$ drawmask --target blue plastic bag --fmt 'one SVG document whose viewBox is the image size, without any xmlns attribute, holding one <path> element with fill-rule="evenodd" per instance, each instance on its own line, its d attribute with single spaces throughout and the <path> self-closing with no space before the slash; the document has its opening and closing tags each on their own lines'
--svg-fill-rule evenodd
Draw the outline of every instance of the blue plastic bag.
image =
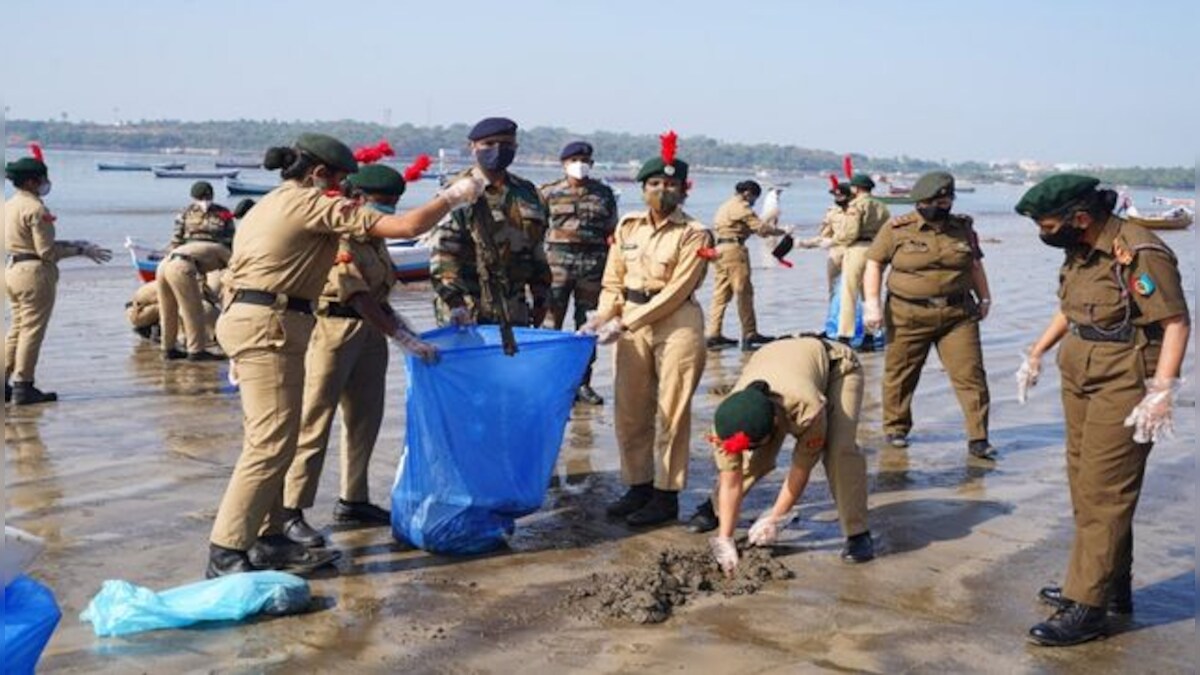
<svg viewBox="0 0 1200 675">
<path fill-rule="evenodd" d="M 60 611 L 52 593 L 47 587 L 23 575 L 15 579 L 4 591 L 4 616 L 3 665 L 5 674 L 20 674 L 33 673 L 40 657 L 61 616 Z"/>
<path fill-rule="evenodd" d="M 118 636 L 159 629 L 183 627 L 205 621 L 240 620 L 259 613 L 278 615 L 298 613 L 308 608 L 311 597 L 309 587 L 305 579 L 275 570 L 230 575 L 158 592 L 120 580 L 107 580 L 80 616 L 80 621 L 91 622 L 96 636 Z"/>
<path fill-rule="evenodd" d="M 836 277 L 834 284 L 834 291 L 831 299 L 825 324 L 824 331 L 827 336 L 839 336 L 839 319 L 842 289 L 842 274 Z M 862 346 L 863 341 L 867 334 L 863 321 L 863 304 L 861 299 L 856 300 L 854 333 L 849 344 L 856 349 Z M 874 343 L 876 348 L 883 348 L 885 340 L 884 332 L 880 330 L 874 334 Z"/>
<path fill-rule="evenodd" d="M 513 356 L 504 356 L 497 326 L 481 326 L 463 330 L 451 327 L 432 331 L 421 336 L 439 347 L 441 360 L 432 366 L 410 356 L 406 361 L 408 373 L 406 447 L 402 455 L 392 496 L 392 528 L 396 538 L 428 551 L 451 554 L 469 554 L 492 550 L 502 544 L 504 535 L 512 533 L 515 519 L 540 509 L 553 470 L 576 392 L 594 348 L 595 338 L 548 330 L 514 329 L 520 351 Z"/>
</svg>

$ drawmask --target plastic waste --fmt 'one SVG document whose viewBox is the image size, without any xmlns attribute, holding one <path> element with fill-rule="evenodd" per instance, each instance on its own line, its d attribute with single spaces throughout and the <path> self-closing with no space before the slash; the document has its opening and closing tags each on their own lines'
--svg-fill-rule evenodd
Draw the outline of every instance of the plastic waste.
<svg viewBox="0 0 1200 675">
<path fill-rule="evenodd" d="M 33 673 L 43 651 L 61 617 L 61 613 L 51 591 L 41 584 L 22 574 L 4 588 L 3 641 L 3 672 L 7 675 L 24 675 Z"/>
<path fill-rule="evenodd" d="M 44 542 L 41 538 L 14 527 L 5 526 L 4 546 L 0 553 L 0 573 L 5 589 L 9 586 L 11 582 L 23 574 L 44 549 Z"/>
<path fill-rule="evenodd" d="M 842 275 L 835 278 L 834 289 L 830 303 L 824 329 L 826 335 L 833 336 L 838 335 L 838 329 L 842 289 Z M 856 301 L 854 334 L 851 339 L 850 346 L 856 349 L 861 347 L 864 339 L 869 333 L 865 327 L 863 319 L 863 304 L 860 298 Z M 881 349 L 885 343 L 885 331 L 881 329 L 874 333 L 874 345 L 876 349 Z"/>
</svg>

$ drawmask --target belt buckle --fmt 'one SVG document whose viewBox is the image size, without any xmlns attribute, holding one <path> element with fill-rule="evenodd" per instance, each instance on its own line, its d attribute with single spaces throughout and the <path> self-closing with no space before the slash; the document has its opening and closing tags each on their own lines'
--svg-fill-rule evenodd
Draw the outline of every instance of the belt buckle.
<svg viewBox="0 0 1200 675">
<path fill-rule="evenodd" d="M 931 307 L 942 308 L 949 306 L 949 299 L 945 296 L 935 296 L 937 297 L 928 298 L 927 301 Z"/>
</svg>

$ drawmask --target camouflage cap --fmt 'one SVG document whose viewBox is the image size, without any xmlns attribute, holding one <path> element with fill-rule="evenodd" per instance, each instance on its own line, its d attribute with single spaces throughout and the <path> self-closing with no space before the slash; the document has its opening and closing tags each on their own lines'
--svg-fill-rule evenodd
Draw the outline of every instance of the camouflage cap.
<svg viewBox="0 0 1200 675">
<path fill-rule="evenodd" d="M 676 159 L 673 163 L 669 165 L 665 163 L 661 157 L 656 157 L 647 161 L 643 164 L 636 177 L 636 180 L 643 183 L 650 178 L 659 175 L 673 177 L 686 182 L 688 173 L 688 164 L 681 160 Z"/>
<path fill-rule="evenodd" d="M 356 173 L 358 169 L 358 164 L 351 149 L 339 140 L 328 135 L 316 133 L 303 133 L 297 139 L 295 143 L 296 148 L 315 157 L 323 163 L 331 167 L 350 173 Z"/>
<path fill-rule="evenodd" d="M 1062 210 L 1088 196 L 1096 189 L 1100 182 L 1097 178 L 1073 174 L 1058 174 L 1045 179 L 1035 185 L 1026 192 L 1015 206 L 1015 210 L 1018 214 L 1036 219 Z"/>
<path fill-rule="evenodd" d="M 927 173 L 919 178 L 913 186 L 909 194 L 910 198 L 919 201 L 927 201 L 946 196 L 954 197 L 955 181 L 951 174 L 939 171 Z"/>
<path fill-rule="evenodd" d="M 198 200 L 211 200 L 214 195 L 214 189 L 211 183 L 207 181 L 198 181 L 192 184 L 190 191 L 191 198 Z"/>
<path fill-rule="evenodd" d="M 873 190 L 876 184 L 868 174 L 862 173 L 857 173 L 852 176 L 849 182 L 851 186 L 858 187 L 868 190 Z"/>
<path fill-rule="evenodd" d="M 44 176 L 48 174 L 48 169 L 45 163 L 32 157 L 23 157 L 19 159 L 5 164 L 5 177 L 14 182 L 17 182 L 32 178 Z"/>
<path fill-rule="evenodd" d="M 351 186 L 369 194 L 378 194 L 399 196 L 403 194 L 406 188 L 406 183 L 402 175 L 394 169 L 388 166 L 380 164 L 370 164 L 363 167 L 348 179 Z"/>
<path fill-rule="evenodd" d="M 719 439 L 725 440 L 740 432 L 744 433 L 753 441 L 760 441 L 769 436 L 773 430 L 775 413 L 773 405 L 766 393 L 766 382 L 756 380 L 744 389 L 730 394 L 718 406 L 714 415 L 714 429 Z"/>
</svg>

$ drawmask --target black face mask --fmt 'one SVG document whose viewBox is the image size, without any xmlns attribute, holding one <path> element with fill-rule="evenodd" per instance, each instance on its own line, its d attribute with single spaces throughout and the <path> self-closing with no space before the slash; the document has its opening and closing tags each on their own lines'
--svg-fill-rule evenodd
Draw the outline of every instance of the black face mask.
<svg viewBox="0 0 1200 675">
<path fill-rule="evenodd" d="M 1039 233 L 1039 237 L 1044 244 L 1054 247 L 1066 249 L 1079 245 L 1084 230 L 1069 225 L 1064 223 L 1056 230 L 1052 232 L 1043 232 Z"/>
<path fill-rule="evenodd" d="M 916 210 L 926 222 L 940 222 L 946 220 L 952 211 L 948 208 L 932 206 L 917 207 Z"/>
<path fill-rule="evenodd" d="M 488 171 L 500 171 L 505 169 L 512 164 L 515 157 L 516 149 L 514 145 L 502 143 L 491 147 L 477 149 L 474 154 L 477 162 L 480 167 Z"/>
</svg>

